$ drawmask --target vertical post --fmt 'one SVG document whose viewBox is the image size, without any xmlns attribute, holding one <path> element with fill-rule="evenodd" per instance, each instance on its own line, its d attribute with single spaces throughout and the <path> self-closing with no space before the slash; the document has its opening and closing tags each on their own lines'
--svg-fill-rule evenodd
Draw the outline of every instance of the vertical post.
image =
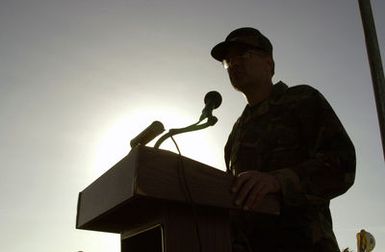
<svg viewBox="0 0 385 252">
<path fill-rule="evenodd" d="M 361 15 L 364 31 L 367 50 L 373 85 L 378 117 L 379 123 L 382 142 L 382 146 L 384 158 L 385 158 L 385 94 L 385 90 L 384 75 L 381 58 L 373 15 L 370 0 L 358 0 L 360 9 Z"/>
</svg>

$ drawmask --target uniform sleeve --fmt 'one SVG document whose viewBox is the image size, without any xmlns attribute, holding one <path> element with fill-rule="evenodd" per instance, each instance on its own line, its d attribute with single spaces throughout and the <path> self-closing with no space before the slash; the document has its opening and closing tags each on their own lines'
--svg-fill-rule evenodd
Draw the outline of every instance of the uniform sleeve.
<svg viewBox="0 0 385 252">
<path fill-rule="evenodd" d="M 283 201 L 283 205 L 294 206 L 300 206 L 312 204 L 323 204 L 328 203 L 331 199 L 344 193 L 352 186 L 355 176 L 355 169 L 356 163 L 354 146 L 338 118 L 329 104 L 323 96 L 316 89 L 311 89 L 311 92 L 302 99 L 295 108 L 295 115 L 299 123 L 301 140 L 305 149 L 306 157 L 303 162 L 296 165 L 271 172 L 280 182 Z"/>
</svg>

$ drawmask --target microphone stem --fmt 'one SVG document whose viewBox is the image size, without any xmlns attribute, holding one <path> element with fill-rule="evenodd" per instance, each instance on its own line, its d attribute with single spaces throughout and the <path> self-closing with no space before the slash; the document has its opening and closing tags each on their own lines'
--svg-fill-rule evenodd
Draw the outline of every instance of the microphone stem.
<svg viewBox="0 0 385 252">
<path fill-rule="evenodd" d="M 201 120 L 196 123 L 193 124 L 183 128 L 174 129 L 170 129 L 168 132 L 158 139 L 154 146 L 155 149 L 159 149 L 159 146 L 168 138 L 175 135 L 183 133 L 195 131 L 199 130 L 212 126 L 216 123 L 218 119 L 214 116 L 211 116 L 210 118 L 209 116 L 207 122 L 204 123 L 199 125 L 199 124 L 201 121 Z"/>
</svg>

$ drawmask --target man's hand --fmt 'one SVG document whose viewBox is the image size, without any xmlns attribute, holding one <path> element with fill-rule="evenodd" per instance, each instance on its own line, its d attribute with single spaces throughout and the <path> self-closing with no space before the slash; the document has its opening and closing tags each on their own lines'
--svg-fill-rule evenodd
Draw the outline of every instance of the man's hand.
<svg viewBox="0 0 385 252">
<path fill-rule="evenodd" d="M 266 194 L 271 193 L 280 192 L 280 185 L 277 179 L 272 175 L 268 173 L 256 171 L 247 171 L 239 174 L 236 179 L 234 183 L 232 188 L 232 192 L 236 194 L 235 204 L 238 206 L 242 206 L 244 210 L 253 210 L 257 207 L 259 202 L 263 199 Z"/>
</svg>

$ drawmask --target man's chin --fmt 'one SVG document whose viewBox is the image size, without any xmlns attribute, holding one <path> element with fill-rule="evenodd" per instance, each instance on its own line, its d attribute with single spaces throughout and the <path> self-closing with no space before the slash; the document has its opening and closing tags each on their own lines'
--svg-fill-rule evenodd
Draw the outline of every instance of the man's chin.
<svg viewBox="0 0 385 252">
<path fill-rule="evenodd" d="M 245 84 L 244 83 L 236 82 L 237 83 L 232 83 L 233 88 L 237 90 L 238 91 L 243 92 L 245 88 Z"/>
</svg>

